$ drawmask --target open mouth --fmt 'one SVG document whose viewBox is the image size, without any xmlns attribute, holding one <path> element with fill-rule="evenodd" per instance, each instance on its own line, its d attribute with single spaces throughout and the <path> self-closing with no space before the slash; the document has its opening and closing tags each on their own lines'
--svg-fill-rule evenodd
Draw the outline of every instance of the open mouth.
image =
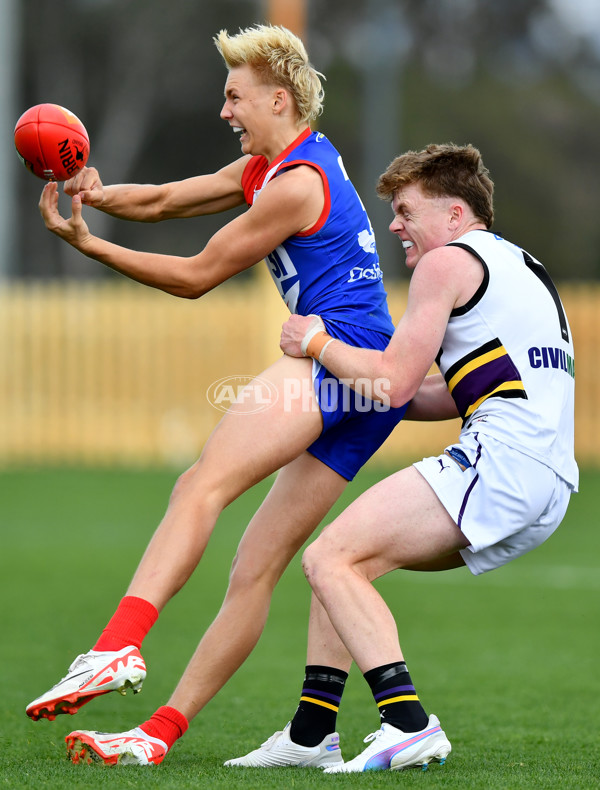
<svg viewBox="0 0 600 790">
<path fill-rule="evenodd" d="M 403 240 L 402 243 L 403 248 L 406 250 L 407 250 L 413 247 L 415 243 L 409 240 Z"/>
</svg>

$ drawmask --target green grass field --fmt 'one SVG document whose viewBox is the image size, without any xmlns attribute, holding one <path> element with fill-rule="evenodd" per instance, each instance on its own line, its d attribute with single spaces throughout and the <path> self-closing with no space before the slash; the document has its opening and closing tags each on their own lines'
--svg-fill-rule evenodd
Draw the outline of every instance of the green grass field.
<svg viewBox="0 0 600 790">
<path fill-rule="evenodd" d="M 179 596 L 169 604 L 143 646 L 149 672 L 142 695 L 107 695 L 89 704 L 75 717 L 60 716 L 56 721 L 31 722 L 23 712 L 27 703 L 63 676 L 74 656 L 89 649 L 123 593 L 150 534 L 162 516 L 176 474 L 172 471 L 155 472 L 29 470 L 0 472 L 1 569 L 0 788 L 317 788 L 324 787 L 515 788 L 600 788 L 600 671 L 599 473 L 586 472 L 563 525 L 547 544 L 510 566 L 475 580 L 466 569 L 442 574 L 393 574 L 379 584 L 396 616 L 408 664 L 426 710 L 438 714 L 454 748 L 445 766 L 422 771 L 324 777 L 318 770 L 291 769 L 247 771 L 222 768 L 222 761 L 253 748 L 288 721 L 296 707 L 305 660 L 305 628 L 309 591 L 296 559 L 277 588 L 266 631 L 253 655 L 216 699 L 201 713 L 162 765 L 148 769 L 75 766 L 65 760 L 63 737 L 74 727 L 118 731 L 137 725 L 166 701 L 200 636 L 216 612 L 224 592 L 229 565 L 243 528 L 267 488 L 260 485 L 224 513 L 200 568 Z M 364 680 L 357 671 L 351 675 L 338 720 L 343 752 L 348 759 L 361 750 L 363 737 L 378 727 L 378 717 Z M 346 503 L 383 474 L 381 470 L 364 471 L 346 493 Z"/>
</svg>

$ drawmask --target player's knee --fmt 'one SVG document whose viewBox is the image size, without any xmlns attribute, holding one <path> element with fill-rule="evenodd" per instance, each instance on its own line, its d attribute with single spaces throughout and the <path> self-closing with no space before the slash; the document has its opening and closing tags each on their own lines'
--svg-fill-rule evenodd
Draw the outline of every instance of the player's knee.
<svg viewBox="0 0 600 790">
<path fill-rule="evenodd" d="M 238 551 L 233 560 L 229 578 L 228 595 L 244 593 L 259 586 L 269 590 L 273 590 L 286 567 L 275 561 L 261 561 L 256 559 L 252 560 L 242 552 Z"/>
<path fill-rule="evenodd" d="M 170 497 L 170 502 L 171 504 L 183 497 L 184 497 L 191 486 L 192 478 L 193 478 L 192 467 L 181 474 L 178 477 L 172 490 Z"/>
<path fill-rule="evenodd" d="M 302 558 L 302 568 L 307 579 L 315 591 L 319 589 L 327 577 L 327 567 L 326 556 L 321 545 L 322 541 L 318 539 L 307 547 L 304 552 Z"/>
<path fill-rule="evenodd" d="M 197 462 L 178 477 L 172 490 L 169 501 L 169 507 L 175 507 L 182 504 L 190 506 L 200 515 L 215 518 L 228 502 L 223 502 L 223 497 L 218 487 L 210 482 L 203 473 Z"/>
</svg>

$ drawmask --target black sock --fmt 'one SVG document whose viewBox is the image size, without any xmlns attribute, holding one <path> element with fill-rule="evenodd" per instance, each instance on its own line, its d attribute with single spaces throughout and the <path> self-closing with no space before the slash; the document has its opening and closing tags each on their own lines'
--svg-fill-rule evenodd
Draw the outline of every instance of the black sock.
<svg viewBox="0 0 600 790">
<path fill-rule="evenodd" d="M 364 676 L 370 687 L 379 710 L 382 723 L 388 723 L 405 732 L 416 732 L 426 728 L 428 721 L 428 717 L 418 698 L 405 662 L 397 662 L 372 669 L 366 672 Z"/>
<path fill-rule="evenodd" d="M 336 668 L 316 665 L 310 665 L 306 667 L 303 687 L 299 705 L 291 723 L 290 737 L 293 742 L 305 746 L 315 746 L 321 743 L 325 736 L 335 732 L 337 715 L 348 673 Z"/>
</svg>

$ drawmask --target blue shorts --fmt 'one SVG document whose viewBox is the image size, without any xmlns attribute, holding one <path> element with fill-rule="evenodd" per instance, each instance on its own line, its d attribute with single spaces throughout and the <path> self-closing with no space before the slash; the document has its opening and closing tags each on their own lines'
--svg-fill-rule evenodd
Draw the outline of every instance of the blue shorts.
<svg viewBox="0 0 600 790">
<path fill-rule="evenodd" d="M 310 453 L 347 480 L 352 480 L 359 470 L 380 447 L 403 417 L 408 404 L 397 408 L 392 408 L 386 404 L 367 398 L 351 389 L 336 378 L 315 360 L 313 366 L 313 384 L 323 419 L 323 430 L 320 436 L 308 449 Z M 390 338 L 382 333 L 341 322 L 326 320 L 328 334 L 352 346 L 382 350 L 387 347 Z"/>
</svg>

